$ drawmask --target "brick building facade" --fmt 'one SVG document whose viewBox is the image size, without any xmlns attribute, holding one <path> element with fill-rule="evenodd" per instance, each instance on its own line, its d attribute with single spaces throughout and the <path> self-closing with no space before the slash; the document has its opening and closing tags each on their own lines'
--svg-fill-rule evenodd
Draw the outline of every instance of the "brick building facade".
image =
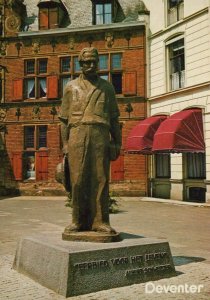
<svg viewBox="0 0 210 300">
<path fill-rule="evenodd" d="M 142 1 L 128 1 L 124 0 L 96 1 L 86 0 L 78 6 L 78 1 L 29 1 L 11 0 L 1 5 L 0 69 L 1 73 L 0 136 L 0 158 L 1 162 L 0 177 L 0 193 L 7 191 L 17 191 L 22 193 L 37 194 L 57 193 L 63 190 L 61 186 L 54 181 L 56 165 L 62 160 L 62 146 L 58 116 L 64 87 L 66 82 L 78 76 L 80 72 L 77 57 L 82 48 L 90 46 L 96 47 L 99 52 L 99 75 L 113 83 L 120 110 L 120 121 L 122 126 L 123 146 L 119 159 L 111 164 L 110 177 L 111 189 L 118 193 L 147 195 L 147 158 L 142 155 L 127 154 L 123 151 L 127 135 L 131 128 L 146 116 L 146 96 L 145 69 L 146 65 L 145 50 L 145 17 L 147 13 Z"/>
</svg>

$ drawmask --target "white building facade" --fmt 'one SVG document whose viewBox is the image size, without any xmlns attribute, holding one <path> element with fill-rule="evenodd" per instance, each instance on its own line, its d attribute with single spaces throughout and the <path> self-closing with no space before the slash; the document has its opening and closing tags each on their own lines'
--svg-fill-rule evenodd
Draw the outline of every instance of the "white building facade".
<svg viewBox="0 0 210 300">
<path fill-rule="evenodd" d="M 150 162 L 150 190 L 153 197 L 169 198 L 178 200 L 207 202 L 210 201 L 210 0 L 145 0 L 144 2 L 150 13 L 148 21 L 148 50 L 147 54 L 148 72 L 148 108 L 149 116 L 166 115 L 168 119 L 175 114 L 187 110 L 200 110 L 202 117 L 202 124 L 198 130 L 203 130 L 203 138 L 205 145 L 203 151 L 178 151 L 171 149 L 167 151 L 153 151 L 153 154 L 148 158 Z"/>
</svg>

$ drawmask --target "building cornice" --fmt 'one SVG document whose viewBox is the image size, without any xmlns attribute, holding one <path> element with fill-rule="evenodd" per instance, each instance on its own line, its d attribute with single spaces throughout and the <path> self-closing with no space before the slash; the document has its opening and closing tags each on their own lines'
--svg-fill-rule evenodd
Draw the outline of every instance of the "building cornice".
<svg viewBox="0 0 210 300">
<path fill-rule="evenodd" d="M 12 102 L 8 102 L 0 103 L 0 108 L 5 109 L 10 109 L 18 107 L 22 108 L 29 107 L 33 106 L 38 105 L 41 107 L 47 107 L 56 106 L 60 106 L 61 104 L 61 97 L 60 99 L 43 101 L 35 100 L 37 101 L 28 101 Z M 116 95 L 116 100 L 117 98 L 118 103 L 123 104 L 127 104 L 128 102 L 133 103 L 142 103 L 146 102 L 146 99 L 142 96 L 131 96 L 125 97 Z"/>
<path fill-rule="evenodd" d="M 167 98 L 178 95 L 188 93 L 194 90 L 199 89 L 205 88 L 210 85 L 210 81 L 207 81 L 207 82 L 200 84 L 184 88 L 182 88 L 178 90 L 173 91 L 162 94 L 161 94 L 151 97 L 148 98 L 148 101 L 153 101 L 160 100 L 166 98 Z"/>
<path fill-rule="evenodd" d="M 93 25 L 85 27 L 73 27 L 53 29 L 44 30 L 36 31 L 19 32 L 17 37 L 32 37 L 36 36 L 39 37 L 43 36 L 60 35 L 80 33 L 86 34 L 92 32 L 104 32 L 108 30 L 121 30 L 134 28 L 141 27 L 145 27 L 145 22 L 141 21 L 133 21 L 129 22 L 125 22 L 108 24 L 97 25 Z"/>
<path fill-rule="evenodd" d="M 56 50 L 52 51 L 46 52 L 44 54 L 42 53 L 37 53 L 35 57 L 38 58 L 46 58 L 46 54 L 48 56 L 55 56 L 55 55 L 60 57 L 65 56 L 70 54 L 70 51 L 68 50 L 64 51 L 60 52 L 62 51 L 57 52 Z M 109 53 L 122 52 L 128 49 L 128 46 L 117 46 L 119 47 L 114 47 L 110 48 Z M 144 49 L 144 45 L 136 45 L 134 46 L 129 46 L 129 50 Z M 18 59 L 21 57 L 17 55 L 7 55 L 3 58 L 15 59 L 13 60 Z M 21 56 L 22 59 L 26 59 L 31 58 L 31 53 L 27 53 L 22 55 Z M 100 49 L 100 54 L 107 53 L 107 47 L 105 47 Z M 71 55 L 79 55 L 77 54 L 81 51 L 77 49 L 78 50 L 71 50 Z M 1 56 L 0 58 L 1 60 Z"/>
<path fill-rule="evenodd" d="M 59 106 L 60 106 L 61 102 L 61 100 L 57 99 L 59 100 L 55 100 L 39 101 L 30 101 L 12 102 L 8 102 L 0 103 L 0 108 L 5 109 L 10 109 L 18 107 L 22 108 L 27 107 L 36 106 L 34 105 L 39 105 L 41 107 Z"/>
</svg>

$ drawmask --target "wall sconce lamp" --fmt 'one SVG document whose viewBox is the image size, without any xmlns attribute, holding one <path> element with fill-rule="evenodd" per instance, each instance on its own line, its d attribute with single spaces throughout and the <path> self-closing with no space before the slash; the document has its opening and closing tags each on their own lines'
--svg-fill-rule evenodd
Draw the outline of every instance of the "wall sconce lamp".
<svg viewBox="0 0 210 300">
<path fill-rule="evenodd" d="M 32 111 L 33 115 L 33 119 L 40 119 L 40 116 L 41 110 L 39 105 L 35 105 L 37 106 L 34 106 Z"/>
<path fill-rule="evenodd" d="M 54 39 L 51 39 L 50 43 L 52 47 L 54 53 L 57 42 L 56 39 L 52 38 Z"/>
<path fill-rule="evenodd" d="M 51 111 L 50 109 L 50 113 L 53 117 L 53 121 L 54 123 L 54 119 L 57 114 L 57 111 L 55 106 L 52 106 Z"/>
<path fill-rule="evenodd" d="M 21 115 L 21 111 L 19 107 L 17 109 L 16 108 L 15 117 L 16 115 L 18 122 Z"/>
<path fill-rule="evenodd" d="M 133 110 L 133 108 L 130 102 L 129 101 L 126 105 L 125 111 L 128 112 L 129 116 L 129 120 L 130 119 L 130 115 Z"/>
<path fill-rule="evenodd" d="M 15 45 L 16 49 L 17 49 L 18 55 L 19 57 L 21 46 L 22 48 L 22 44 L 19 42 L 18 41 Z"/>
</svg>

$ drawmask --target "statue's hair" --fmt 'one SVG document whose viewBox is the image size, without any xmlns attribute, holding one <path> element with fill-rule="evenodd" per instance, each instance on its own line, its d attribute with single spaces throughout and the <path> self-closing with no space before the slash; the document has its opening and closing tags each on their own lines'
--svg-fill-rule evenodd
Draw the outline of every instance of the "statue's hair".
<svg viewBox="0 0 210 300">
<path fill-rule="evenodd" d="M 93 47 L 85 47 L 87 48 L 83 48 L 80 53 L 78 57 L 78 61 L 80 62 L 84 61 L 84 55 L 87 51 L 88 52 L 96 56 L 98 60 L 98 55 L 99 57 L 97 49 Z"/>
</svg>

